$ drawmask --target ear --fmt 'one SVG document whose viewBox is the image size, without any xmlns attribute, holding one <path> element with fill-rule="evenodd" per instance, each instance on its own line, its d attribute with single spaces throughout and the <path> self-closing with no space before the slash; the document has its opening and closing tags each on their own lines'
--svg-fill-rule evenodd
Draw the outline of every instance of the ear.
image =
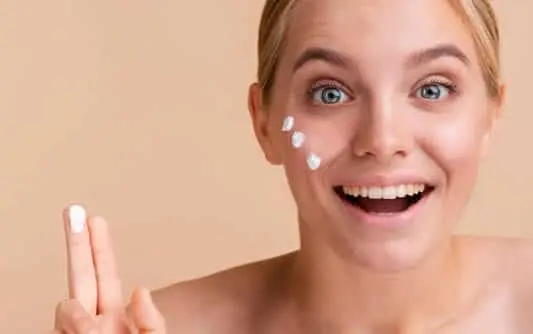
<svg viewBox="0 0 533 334">
<path fill-rule="evenodd" d="M 489 115 L 486 134 L 483 140 L 482 147 L 482 157 L 484 157 L 488 154 L 489 146 L 491 140 L 496 130 L 499 121 L 502 115 L 504 105 L 506 98 L 506 86 L 502 83 L 499 88 L 499 93 L 497 97 L 492 98 L 489 105 Z"/>
<path fill-rule="evenodd" d="M 255 135 L 268 162 L 274 165 L 280 165 L 282 162 L 281 153 L 279 148 L 276 144 L 275 128 L 272 123 L 273 116 L 271 112 L 269 112 L 264 104 L 260 86 L 258 83 L 254 83 L 249 87 L 248 107 Z"/>
</svg>

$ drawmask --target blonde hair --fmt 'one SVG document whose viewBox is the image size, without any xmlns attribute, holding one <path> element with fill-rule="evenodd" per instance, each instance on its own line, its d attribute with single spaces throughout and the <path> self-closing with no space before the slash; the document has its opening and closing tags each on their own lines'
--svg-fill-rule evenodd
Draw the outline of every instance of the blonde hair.
<svg viewBox="0 0 533 334">
<path fill-rule="evenodd" d="M 490 0 L 447 0 L 461 17 L 471 32 L 480 61 L 481 68 L 489 96 L 496 98 L 500 95 L 501 68 L 500 63 L 500 34 L 496 15 Z M 263 10 L 259 29 L 258 48 L 258 81 L 262 91 L 264 104 L 268 104 L 275 79 L 276 72 L 281 55 L 286 34 L 290 21 L 291 14 L 298 0 L 267 0 Z"/>
</svg>

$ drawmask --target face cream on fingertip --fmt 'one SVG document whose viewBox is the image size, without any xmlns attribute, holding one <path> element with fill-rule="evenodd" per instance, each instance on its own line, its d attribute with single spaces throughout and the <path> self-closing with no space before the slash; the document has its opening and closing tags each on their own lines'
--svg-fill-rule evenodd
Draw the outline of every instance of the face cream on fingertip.
<svg viewBox="0 0 533 334">
<path fill-rule="evenodd" d="M 68 210 L 68 215 L 71 233 L 78 234 L 84 231 L 86 223 L 87 217 L 86 211 L 83 206 L 76 204 L 70 206 Z"/>
<path fill-rule="evenodd" d="M 294 132 L 291 138 L 291 142 L 293 147 L 297 149 L 302 147 L 304 143 L 306 138 L 304 134 L 300 132 Z"/>
<path fill-rule="evenodd" d="M 281 131 L 284 132 L 288 132 L 292 130 L 294 126 L 295 122 L 294 117 L 290 116 L 288 116 L 284 119 Z"/>
<path fill-rule="evenodd" d="M 320 167 L 321 163 L 321 158 L 316 155 L 312 153 L 307 157 L 307 164 L 310 169 L 310 170 L 314 171 L 318 169 Z"/>
</svg>

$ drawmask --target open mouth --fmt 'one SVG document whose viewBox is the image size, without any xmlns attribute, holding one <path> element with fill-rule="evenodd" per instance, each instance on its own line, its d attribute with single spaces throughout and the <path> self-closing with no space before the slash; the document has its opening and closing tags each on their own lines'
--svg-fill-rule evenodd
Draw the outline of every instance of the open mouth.
<svg viewBox="0 0 533 334">
<path fill-rule="evenodd" d="M 358 187 L 340 186 L 334 187 L 335 193 L 344 201 L 352 205 L 357 207 L 367 213 L 376 214 L 396 214 L 406 211 L 419 202 L 433 191 L 434 187 L 424 184 L 408 184 L 404 185 L 383 187 Z"/>
</svg>

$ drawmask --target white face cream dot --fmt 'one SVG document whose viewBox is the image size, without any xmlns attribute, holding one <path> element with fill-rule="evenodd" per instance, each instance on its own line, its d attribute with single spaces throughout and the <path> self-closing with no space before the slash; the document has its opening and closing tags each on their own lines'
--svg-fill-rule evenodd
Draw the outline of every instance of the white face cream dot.
<svg viewBox="0 0 533 334">
<path fill-rule="evenodd" d="M 307 164 L 309 168 L 313 171 L 317 170 L 320 167 L 321 163 L 321 158 L 316 155 L 312 153 L 307 157 Z"/>
<path fill-rule="evenodd" d="M 292 130 L 294 126 L 295 122 L 295 121 L 294 117 L 290 116 L 288 116 L 284 119 L 281 131 L 284 132 L 288 132 Z"/>
<path fill-rule="evenodd" d="M 85 228 L 87 216 L 86 211 L 81 205 L 73 205 L 69 207 L 68 214 L 70 229 L 71 233 L 76 234 L 82 233 Z"/>
<path fill-rule="evenodd" d="M 304 134 L 300 132 L 294 132 L 291 138 L 291 142 L 294 148 L 298 148 L 302 147 L 305 141 L 305 137 L 306 138 Z"/>
</svg>

